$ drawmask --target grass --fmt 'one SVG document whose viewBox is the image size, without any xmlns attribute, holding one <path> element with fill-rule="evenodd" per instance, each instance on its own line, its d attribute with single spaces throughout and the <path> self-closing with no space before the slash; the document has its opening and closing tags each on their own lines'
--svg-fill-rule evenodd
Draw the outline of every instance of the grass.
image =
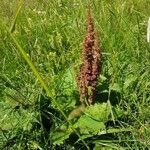
<svg viewBox="0 0 150 150">
<path fill-rule="evenodd" d="M 90 1 L 84 1 L 78 0 L 74 1 L 68 0 L 54 1 L 50 2 L 47 0 L 30 1 L 26 0 L 21 6 L 21 1 L 17 0 L 10 1 L 8 0 L 1 0 L 0 4 L 1 8 L 0 13 L 0 34 L 1 38 L 0 47 L 0 108 L 1 112 L 0 117 L 0 148 L 5 149 L 80 149 L 85 149 L 85 145 L 91 149 L 150 149 L 150 120 L 149 122 L 150 114 L 150 93 L 150 80 L 149 82 L 150 67 L 149 62 L 150 58 L 149 45 L 146 40 L 146 36 L 147 22 L 150 15 L 149 11 L 150 3 L 148 0 L 143 1 L 139 0 L 126 1 L 116 0 L 116 2 L 95 0 L 91 2 L 92 9 L 96 28 L 100 33 L 100 41 L 103 57 L 103 69 L 98 84 L 97 95 L 95 100 L 97 104 L 93 105 L 90 111 L 87 109 L 83 115 L 77 120 L 70 121 L 71 126 L 66 123 L 68 115 L 76 106 L 79 102 L 79 93 L 76 84 L 75 78 L 79 71 L 79 67 L 82 62 L 81 58 L 82 44 L 86 30 L 86 9 Z M 97 116 L 93 119 L 102 119 L 98 123 L 88 117 L 90 113 L 92 119 L 94 112 L 103 114 L 103 109 L 105 109 L 105 104 L 109 105 L 108 115 Z M 91 122 L 101 132 L 95 133 L 91 126 Z M 82 127 L 86 124 L 86 131 Z M 76 134 L 72 131 L 71 127 L 75 130 Z M 107 131 L 102 128 L 106 127 Z"/>
</svg>

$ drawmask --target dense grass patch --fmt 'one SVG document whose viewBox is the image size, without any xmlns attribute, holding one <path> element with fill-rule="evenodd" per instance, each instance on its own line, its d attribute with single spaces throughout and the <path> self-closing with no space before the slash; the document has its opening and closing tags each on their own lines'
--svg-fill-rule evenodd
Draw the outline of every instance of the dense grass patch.
<svg viewBox="0 0 150 150">
<path fill-rule="evenodd" d="M 148 0 L 131 0 L 127 1 L 117 0 L 114 2 L 107 0 L 95 0 L 91 1 L 71 0 L 60 0 L 56 1 L 40 0 L 26 0 L 23 4 L 18 0 L 0 0 L 0 40 L 0 112 L 0 149 L 41 149 L 45 150 L 50 149 L 84 149 L 88 147 L 92 149 L 150 149 L 150 120 L 149 122 L 150 114 L 150 83 L 149 79 L 150 69 L 150 46 L 146 40 L 146 36 L 147 22 L 150 15 L 149 9 L 150 3 Z M 68 116 L 72 110 L 76 109 L 79 103 L 79 92 L 76 83 L 76 76 L 79 72 L 79 68 L 82 62 L 81 54 L 82 52 L 82 44 L 86 31 L 87 6 L 91 3 L 92 12 L 94 17 L 95 27 L 99 32 L 100 42 L 103 56 L 102 61 L 102 72 L 98 82 L 97 94 L 95 100 L 95 104 L 90 108 L 85 108 L 85 113 L 79 118 L 75 118 L 68 123 L 64 115 Z M 35 75 L 34 71 L 19 50 L 17 44 L 23 49 L 33 64 L 42 80 L 39 83 L 39 78 Z M 49 95 L 41 82 L 43 81 L 46 85 L 50 94 Z"/>
</svg>

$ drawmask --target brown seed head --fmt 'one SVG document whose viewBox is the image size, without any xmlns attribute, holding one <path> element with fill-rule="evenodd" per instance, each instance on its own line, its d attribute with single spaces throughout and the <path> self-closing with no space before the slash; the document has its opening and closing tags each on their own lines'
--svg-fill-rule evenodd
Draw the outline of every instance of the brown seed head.
<svg viewBox="0 0 150 150">
<path fill-rule="evenodd" d="M 80 101 L 83 102 L 85 98 L 88 102 L 90 104 L 93 102 L 95 93 L 96 91 L 96 86 L 98 75 L 100 74 L 101 68 L 101 54 L 98 42 L 98 34 L 95 34 L 94 29 L 94 23 L 93 19 L 91 15 L 91 10 L 89 7 L 88 11 L 87 26 L 87 34 L 84 40 L 83 45 L 83 55 L 82 53 L 83 62 L 80 69 L 80 73 L 78 77 L 78 84 L 80 92 Z"/>
</svg>

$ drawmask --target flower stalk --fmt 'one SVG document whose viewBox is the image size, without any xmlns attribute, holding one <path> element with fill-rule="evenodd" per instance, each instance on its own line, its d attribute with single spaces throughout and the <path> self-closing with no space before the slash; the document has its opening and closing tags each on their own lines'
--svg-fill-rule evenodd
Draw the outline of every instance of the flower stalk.
<svg viewBox="0 0 150 150">
<path fill-rule="evenodd" d="M 80 68 L 80 72 L 78 76 L 78 84 L 80 95 L 80 100 L 82 103 L 85 99 L 87 101 L 90 106 L 94 100 L 94 98 L 96 90 L 97 78 L 101 71 L 101 52 L 99 46 L 98 39 L 98 35 L 94 30 L 94 22 L 92 17 L 90 8 L 88 9 L 87 26 L 87 34 L 84 40 L 83 45 L 83 51 L 82 56 L 83 62 Z"/>
</svg>

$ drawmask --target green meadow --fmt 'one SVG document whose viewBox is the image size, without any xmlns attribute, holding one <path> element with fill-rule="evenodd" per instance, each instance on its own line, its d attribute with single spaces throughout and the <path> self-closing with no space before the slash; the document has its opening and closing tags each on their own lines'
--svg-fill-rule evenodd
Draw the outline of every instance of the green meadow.
<svg viewBox="0 0 150 150">
<path fill-rule="evenodd" d="M 150 14 L 150 0 L 130 0 L 126 1 L 120 0 L 47 0 L 0 0 L 0 149 L 5 150 L 79 150 L 149 150 L 150 148 L 150 47 L 150 43 L 147 42 L 147 25 Z M 100 48 L 102 53 L 102 70 L 98 78 L 96 93 L 95 99 L 91 106 L 84 106 L 80 105 L 80 97 L 78 88 L 76 78 L 79 73 L 79 69 L 82 63 L 82 58 L 83 42 L 86 35 L 87 15 L 87 7 L 91 7 L 95 30 L 98 31 Z"/>
</svg>

